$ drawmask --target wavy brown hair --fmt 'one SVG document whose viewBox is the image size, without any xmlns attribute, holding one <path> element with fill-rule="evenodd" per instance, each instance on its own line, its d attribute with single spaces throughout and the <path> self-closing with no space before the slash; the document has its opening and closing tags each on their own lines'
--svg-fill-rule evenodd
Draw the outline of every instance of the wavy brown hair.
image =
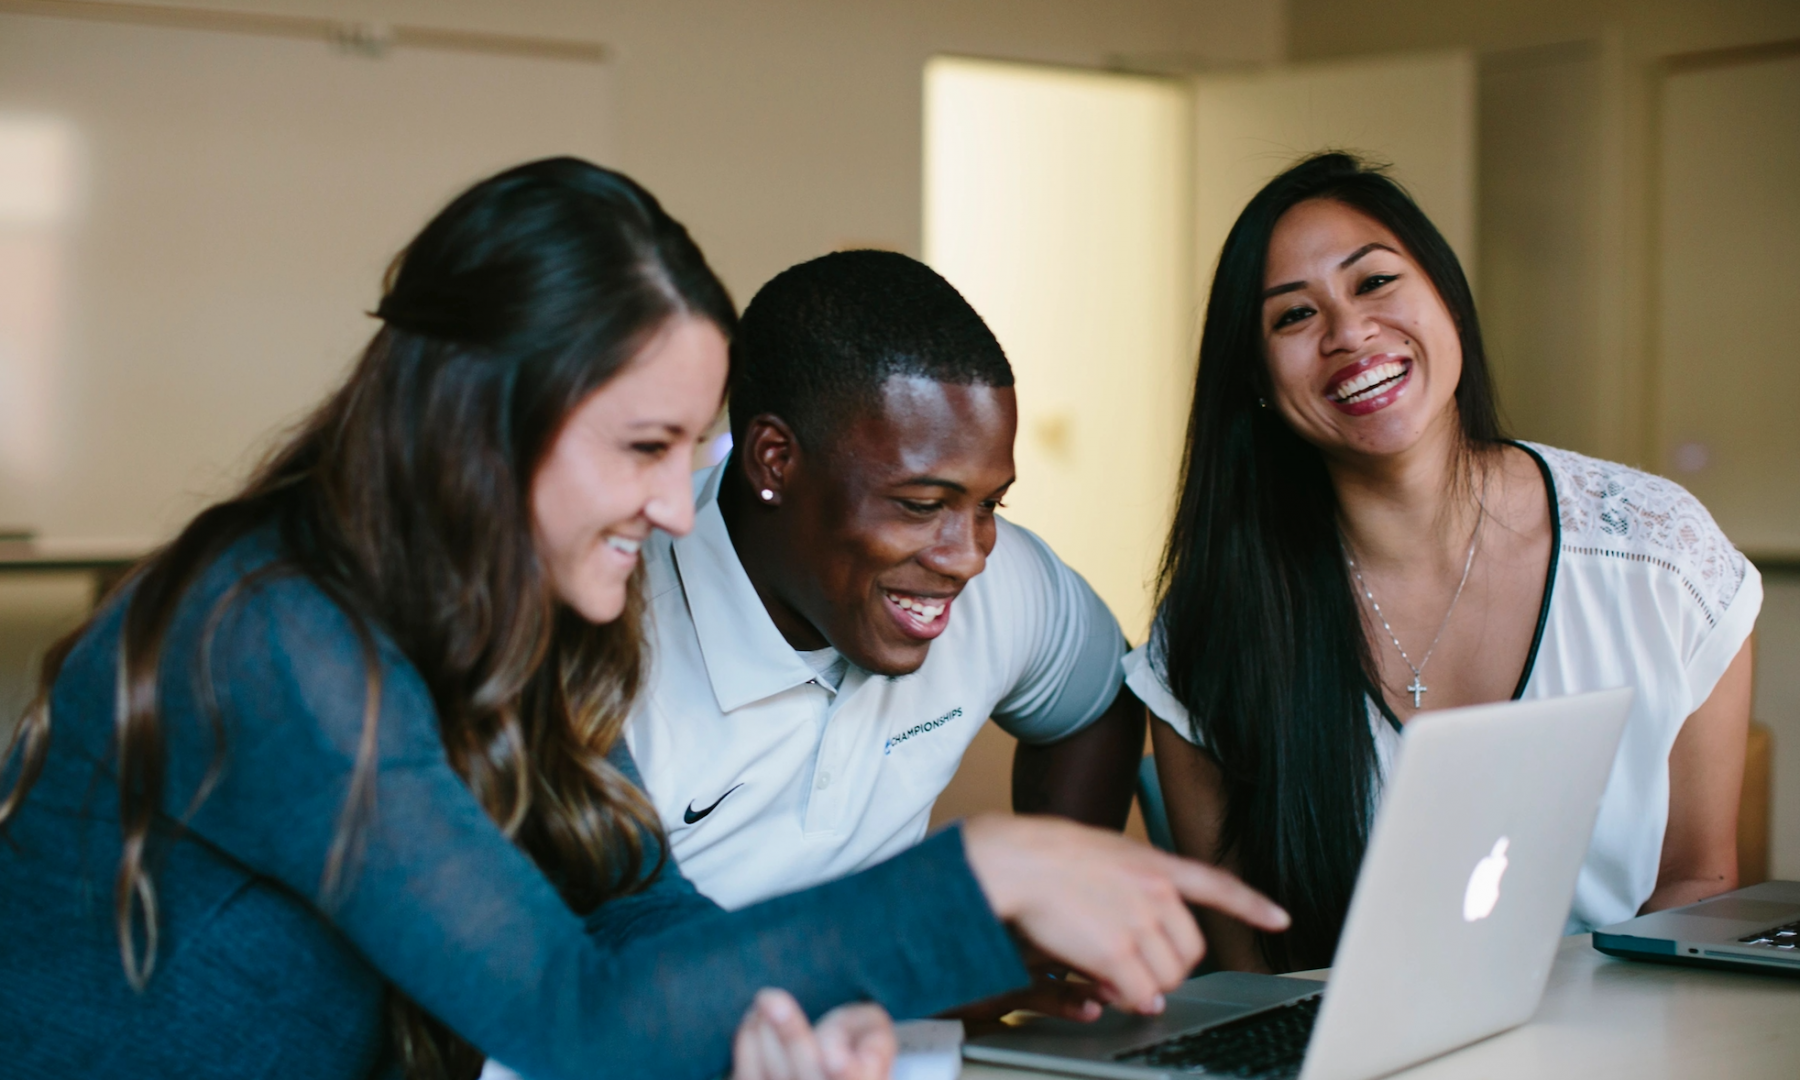
<svg viewBox="0 0 1800 1080">
<path fill-rule="evenodd" d="M 622 369 L 659 328 L 681 315 L 709 320 L 729 337 L 736 325 L 732 301 L 685 230 L 631 179 L 584 162 L 563 157 L 520 166 L 474 186 L 436 216 L 390 268 L 377 316 L 384 321 L 344 384 L 271 455 L 239 494 L 204 511 L 128 577 L 114 734 L 123 850 L 115 881 L 114 914 L 126 977 L 141 989 L 154 971 L 157 936 L 156 887 L 146 857 L 152 824 L 166 817 L 158 677 L 164 641 L 182 597 L 211 562 L 250 531 L 272 526 L 282 539 L 283 560 L 235 586 L 215 607 L 207 637 L 233 599 L 267 574 L 304 574 L 348 613 L 362 642 L 367 697 L 356 765 L 320 885 L 320 903 L 329 906 L 353 869 L 357 837 L 372 809 L 381 677 L 374 634 L 387 634 L 419 672 L 433 697 L 447 757 L 498 826 L 536 861 L 577 913 L 637 885 L 659 824 L 646 799 L 609 761 L 642 675 L 639 588 L 634 579 L 625 613 L 611 624 L 591 625 L 556 600 L 534 548 L 529 483 L 569 413 Z M 409 1078 L 473 1077 L 481 1065 L 479 1052 L 390 987 L 389 1028 Z M 53 729 L 49 700 L 63 662 L 88 625 L 57 642 L 43 664 L 37 695 L 14 738 L 21 771 L 0 805 L 0 826 L 16 812 L 41 772 Z M 191 815 L 224 765 L 220 740 L 208 780 L 186 812 Z"/>
</svg>

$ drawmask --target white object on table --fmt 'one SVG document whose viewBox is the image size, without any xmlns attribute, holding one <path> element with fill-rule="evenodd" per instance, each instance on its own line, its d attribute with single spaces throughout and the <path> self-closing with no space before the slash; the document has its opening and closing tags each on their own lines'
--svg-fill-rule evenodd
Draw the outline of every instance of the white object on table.
<svg viewBox="0 0 1800 1080">
<path fill-rule="evenodd" d="M 960 1020 L 914 1020 L 896 1024 L 898 1052 L 890 1080 L 957 1080 L 962 1070 L 961 1048 L 965 1032 Z"/>
</svg>

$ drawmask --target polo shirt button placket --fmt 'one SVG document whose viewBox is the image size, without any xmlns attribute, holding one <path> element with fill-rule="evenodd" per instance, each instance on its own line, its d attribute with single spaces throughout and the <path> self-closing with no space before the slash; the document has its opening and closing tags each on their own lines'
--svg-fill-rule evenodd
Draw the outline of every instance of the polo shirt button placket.
<svg viewBox="0 0 1800 1080">
<path fill-rule="evenodd" d="M 827 693 L 823 725 L 816 762 L 812 797 L 808 800 L 805 829 L 807 833 L 830 833 L 835 831 L 844 815 L 842 785 L 832 786 L 842 775 L 850 753 L 855 721 L 845 708 L 850 705 L 840 686 L 838 694 Z"/>
</svg>

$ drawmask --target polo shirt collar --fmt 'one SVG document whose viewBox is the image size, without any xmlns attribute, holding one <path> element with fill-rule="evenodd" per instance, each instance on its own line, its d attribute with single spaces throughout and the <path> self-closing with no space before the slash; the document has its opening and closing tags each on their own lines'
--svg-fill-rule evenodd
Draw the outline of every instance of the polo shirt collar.
<svg viewBox="0 0 1800 1080">
<path fill-rule="evenodd" d="M 696 495 L 695 525 L 687 535 L 674 539 L 672 550 L 691 620 L 698 639 L 706 671 L 721 712 L 726 713 L 814 680 L 815 674 L 777 629 L 736 554 L 718 504 L 718 493 L 728 461 L 714 467 Z"/>
</svg>

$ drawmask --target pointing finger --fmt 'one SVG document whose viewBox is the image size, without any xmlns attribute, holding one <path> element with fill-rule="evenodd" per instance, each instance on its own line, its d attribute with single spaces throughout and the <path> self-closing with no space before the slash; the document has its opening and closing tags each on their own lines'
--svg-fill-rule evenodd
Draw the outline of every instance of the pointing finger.
<svg viewBox="0 0 1800 1080">
<path fill-rule="evenodd" d="M 1182 896 L 1191 902 L 1232 916 L 1256 928 L 1271 932 L 1279 932 L 1287 929 L 1291 922 L 1288 912 L 1229 873 L 1197 862 L 1157 852 L 1167 873 Z"/>
</svg>

